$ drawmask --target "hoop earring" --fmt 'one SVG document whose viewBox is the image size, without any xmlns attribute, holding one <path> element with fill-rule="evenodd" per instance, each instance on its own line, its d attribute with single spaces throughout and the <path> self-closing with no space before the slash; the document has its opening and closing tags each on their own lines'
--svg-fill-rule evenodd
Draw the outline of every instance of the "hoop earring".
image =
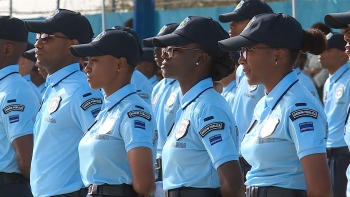
<svg viewBox="0 0 350 197">
<path fill-rule="evenodd" d="M 277 66 L 278 62 L 278 61 L 276 61 L 275 63 Z"/>
<path fill-rule="evenodd" d="M 199 64 L 199 62 L 196 62 L 197 67 Z"/>
</svg>

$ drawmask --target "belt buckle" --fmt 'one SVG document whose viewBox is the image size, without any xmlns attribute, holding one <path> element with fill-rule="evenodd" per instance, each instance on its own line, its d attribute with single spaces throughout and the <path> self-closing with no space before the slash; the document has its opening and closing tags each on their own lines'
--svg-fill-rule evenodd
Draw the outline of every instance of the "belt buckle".
<svg viewBox="0 0 350 197">
<path fill-rule="evenodd" d="M 94 184 L 90 185 L 88 189 L 88 193 L 89 195 L 98 194 L 97 190 L 98 188 L 98 186 Z"/>
<path fill-rule="evenodd" d="M 162 166 L 161 162 L 161 158 L 157 158 L 156 161 L 155 169 L 159 170 L 160 168 L 161 170 L 161 164 Z"/>
</svg>

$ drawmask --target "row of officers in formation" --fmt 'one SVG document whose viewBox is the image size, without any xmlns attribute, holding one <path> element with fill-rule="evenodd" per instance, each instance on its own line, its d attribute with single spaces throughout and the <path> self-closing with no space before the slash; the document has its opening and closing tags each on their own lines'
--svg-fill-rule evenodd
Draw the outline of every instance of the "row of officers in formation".
<svg viewBox="0 0 350 197">
<path fill-rule="evenodd" d="M 131 28 L 116 26 L 102 32 L 95 37 L 89 21 L 79 13 L 59 8 L 44 20 L 33 20 L 23 21 L 9 16 L 0 16 L 0 154 L 0 197 L 125 197 L 148 196 L 187 197 L 250 197 L 291 196 L 295 197 L 350 196 L 350 183 L 347 190 L 347 181 L 350 176 L 350 155 L 348 147 L 350 140 L 349 104 L 350 98 L 350 68 L 348 62 L 350 55 L 350 33 L 330 33 L 326 35 L 318 29 L 303 30 L 299 22 L 291 16 L 273 12 L 269 5 L 259 0 L 242 0 L 233 11 L 219 16 L 219 21 L 229 23 L 230 30 L 228 34 L 215 19 L 197 16 L 188 16 L 180 23 L 165 24 L 155 37 L 144 39 L 142 44 L 137 34 Z M 299 68 L 300 60 L 307 53 L 318 55 L 323 68 L 330 72 L 324 86 L 323 97 L 320 101 L 312 80 Z M 326 14 L 324 21 L 330 28 L 350 28 L 350 12 Z M 45 81 L 38 89 L 27 77 L 35 63 Z M 28 31 L 36 33 L 36 42 L 31 48 L 27 47 Z M 163 78 L 159 83 L 156 76 L 158 67 Z M 155 48 L 142 49 L 142 45 Z"/>
</svg>

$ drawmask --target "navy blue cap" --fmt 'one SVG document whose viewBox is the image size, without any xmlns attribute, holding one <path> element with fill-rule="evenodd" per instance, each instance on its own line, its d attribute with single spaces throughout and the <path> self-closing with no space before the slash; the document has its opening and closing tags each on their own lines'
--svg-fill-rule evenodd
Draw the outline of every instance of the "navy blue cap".
<svg viewBox="0 0 350 197">
<path fill-rule="evenodd" d="M 27 42 L 28 36 L 28 32 L 24 27 L 24 22 L 21 20 L 17 18 L 8 16 L 0 16 L 0 39 L 9 40 L 19 42 Z"/>
<path fill-rule="evenodd" d="M 140 56 L 142 56 L 143 52 L 141 41 L 138 34 L 131 28 L 123 26 L 114 26 L 110 29 L 115 29 L 117 30 L 124 31 L 131 34 L 132 35 L 133 35 L 137 42 L 140 50 L 139 49 L 140 53 Z"/>
<path fill-rule="evenodd" d="M 260 0 L 240 0 L 242 1 L 238 4 L 233 12 L 222 14 L 219 17 L 220 22 L 225 22 L 240 21 L 252 19 L 255 15 L 257 15 L 265 13 L 273 13 L 273 11 L 270 6 L 266 3 Z"/>
<path fill-rule="evenodd" d="M 28 31 L 36 33 L 46 33 L 48 34 L 56 32 L 61 32 L 66 36 L 71 39 L 77 39 L 79 42 L 81 44 L 90 42 L 94 34 L 90 23 L 87 18 L 82 15 L 78 12 L 76 12 L 64 9 L 57 9 L 49 16 L 44 20 L 29 20 L 25 21 L 25 27 Z"/>
<path fill-rule="evenodd" d="M 27 50 L 22 54 L 23 57 L 32 61 L 32 62 L 36 62 L 37 60 L 35 56 L 35 48 L 31 48 L 33 49 Z"/>
<path fill-rule="evenodd" d="M 245 47 L 260 43 L 263 43 L 272 47 L 280 48 L 295 49 L 301 49 L 305 33 L 300 24 L 296 19 L 288 15 L 280 13 L 276 14 L 272 13 L 273 14 L 263 14 L 256 16 L 247 24 L 246 28 L 242 31 L 240 35 L 223 40 L 219 41 L 219 46 L 225 51 L 235 51 L 240 50 L 241 47 Z"/>
<path fill-rule="evenodd" d="M 212 58 L 217 58 L 221 57 L 226 54 L 218 45 L 217 42 L 224 39 L 229 38 L 228 34 L 222 27 L 219 23 L 211 18 L 209 18 L 198 16 L 189 16 L 184 19 L 173 33 L 161 36 L 155 37 L 152 41 L 153 45 L 157 47 L 163 47 L 170 46 L 183 45 L 192 43 L 196 43 L 200 45 L 203 51 L 207 52 Z"/>
<path fill-rule="evenodd" d="M 71 46 L 70 49 L 71 52 L 74 56 L 79 57 L 97 56 L 110 55 L 119 58 L 124 57 L 129 65 L 136 67 L 140 59 L 140 55 L 139 46 L 135 37 L 131 34 L 124 31 L 117 30 L 113 29 L 107 29 L 99 34 L 94 40 L 87 44 L 75 45 Z"/>
<path fill-rule="evenodd" d="M 328 27 L 339 29 L 344 28 L 348 28 L 348 24 L 350 24 L 350 11 L 346 12 L 340 13 L 334 13 L 326 14 L 324 18 L 324 20 Z"/>
<path fill-rule="evenodd" d="M 330 49 L 334 48 L 338 49 L 342 51 L 346 51 L 345 50 L 346 41 L 344 39 L 344 35 L 340 33 L 330 33 L 326 35 L 327 42 L 327 46 L 326 49 Z"/>
<path fill-rule="evenodd" d="M 143 38 L 143 42 L 144 46 L 149 47 L 153 47 L 153 46 L 152 42 L 153 38 L 160 36 L 169 34 L 173 32 L 178 26 L 180 24 L 176 23 L 171 23 L 164 25 L 159 31 L 157 35 L 156 36 L 144 39 Z"/>
</svg>

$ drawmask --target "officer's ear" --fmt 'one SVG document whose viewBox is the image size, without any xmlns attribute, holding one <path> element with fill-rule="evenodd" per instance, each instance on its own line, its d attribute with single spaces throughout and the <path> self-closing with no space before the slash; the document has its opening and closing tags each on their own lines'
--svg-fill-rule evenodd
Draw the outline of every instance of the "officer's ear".
<svg viewBox="0 0 350 197">
<path fill-rule="evenodd" d="M 287 54 L 285 50 L 283 49 L 276 49 L 275 56 L 275 65 L 273 66 L 277 66 L 283 62 L 285 62 L 287 59 Z"/>
<path fill-rule="evenodd" d="M 121 70 L 127 68 L 128 64 L 127 65 L 127 60 L 123 57 L 122 57 L 118 59 L 118 70 Z"/>
<path fill-rule="evenodd" d="M 2 52 L 3 50 L 4 57 L 8 57 L 11 56 L 14 50 L 13 45 L 9 43 L 5 43 L 3 46 Z"/>
</svg>

